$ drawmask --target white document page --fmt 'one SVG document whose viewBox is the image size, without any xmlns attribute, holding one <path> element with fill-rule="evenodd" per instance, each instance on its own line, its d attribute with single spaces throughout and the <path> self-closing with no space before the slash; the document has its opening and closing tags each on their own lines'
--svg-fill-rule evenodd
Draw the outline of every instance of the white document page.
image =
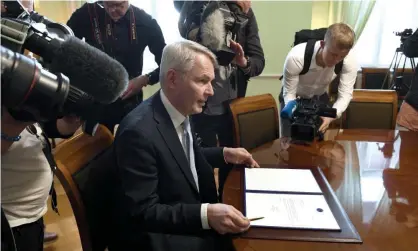
<svg viewBox="0 0 418 251">
<path fill-rule="evenodd" d="M 317 182 L 312 173 L 310 169 L 286 169 L 264 168 L 245 168 L 245 182 L 246 190 L 265 191 L 292 192 L 322 193 L 322 192 Z"/>
<path fill-rule="evenodd" d="M 246 193 L 246 216 L 249 218 L 264 217 L 263 219 L 251 221 L 251 226 L 275 227 L 284 228 L 312 229 L 331 230 L 341 230 L 323 195 L 309 195 L 287 194 L 275 194 L 253 193 Z"/>
</svg>

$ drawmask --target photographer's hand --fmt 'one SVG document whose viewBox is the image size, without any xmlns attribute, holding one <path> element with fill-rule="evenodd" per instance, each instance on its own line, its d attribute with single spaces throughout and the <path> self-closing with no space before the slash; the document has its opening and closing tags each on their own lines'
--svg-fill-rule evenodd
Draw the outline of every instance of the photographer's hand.
<svg viewBox="0 0 418 251">
<path fill-rule="evenodd" d="M 80 118 L 72 115 L 69 115 L 57 120 L 57 129 L 60 134 L 65 136 L 74 134 L 81 125 L 81 121 Z"/>
<path fill-rule="evenodd" d="M 335 120 L 333 119 L 335 118 L 325 117 L 321 117 L 321 118 L 323 122 L 320 127 L 319 130 L 320 132 L 325 133 L 325 132 L 328 128 L 330 123 Z"/>
<path fill-rule="evenodd" d="M 230 46 L 231 48 L 236 54 L 235 58 L 233 59 L 233 63 L 243 68 L 247 67 L 247 59 L 245 56 L 244 50 L 240 44 L 232 40 L 230 42 Z"/>
<path fill-rule="evenodd" d="M 123 93 L 121 97 L 123 100 L 128 98 L 137 94 L 141 91 L 143 87 L 147 86 L 149 82 L 148 76 L 144 75 L 142 75 L 130 80 L 129 83 L 127 90 Z"/>
<path fill-rule="evenodd" d="M 251 0 L 238 0 L 236 1 L 235 1 L 237 5 L 239 5 L 244 13 L 247 14 L 249 10 L 251 7 Z"/>
</svg>

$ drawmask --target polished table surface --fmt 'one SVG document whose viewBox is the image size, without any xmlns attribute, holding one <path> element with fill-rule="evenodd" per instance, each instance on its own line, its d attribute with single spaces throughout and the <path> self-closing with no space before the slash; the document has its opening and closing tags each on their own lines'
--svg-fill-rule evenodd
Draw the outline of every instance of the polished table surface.
<svg viewBox="0 0 418 251">
<path fill-rule="evenodd" d="M 278 250 L 295 251 L 322 251 L 326 250 L 375 251 L 418 251 L 418 133 L 412 132 L 381 130 L 346 130 L 330 130 L 326 133 L 324 141 L 314 143 L 308 146 L 289 144 L 288 139 L 278 139 L 257 148 L 250 152 L 259 164 L 276 164 L 294 166 L 319 166 L 323 172 L 343 207 L 362 238 L 363 244 L 357 244 L 271 240 L 238 238 L 233 241 L 238 251 L 274 251 Z M 243 169 L 233 169 L 227 179 L 224 190 L 224 202 L 234 206 L 242 211 L 242 186 L 240 176 Z"/>
</svg>

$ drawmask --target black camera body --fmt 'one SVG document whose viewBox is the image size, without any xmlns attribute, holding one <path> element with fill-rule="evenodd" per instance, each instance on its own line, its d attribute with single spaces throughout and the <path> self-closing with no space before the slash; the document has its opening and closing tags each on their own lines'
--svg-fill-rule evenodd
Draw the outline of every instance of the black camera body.
<svg viewBox="0 0 418 251">
<path fill-rule="evenodd" d="M 404 48 L 403 50 L 403 44 L 405 40 L 413 34 L 413 30 L 411 29 L 405 29 L 404 31 L 400 32 L 394 32 L 395 36 L 400 36 L 400 39 L 401 43 L 399 48 L 398 49 L 399 51 L 403 52 Z"/>
<path fill-rule="evenodd" d="M 405 29 L 404 31 L 400 32 L 395 32 L 393 33 L 397 36 L 401 36 L 400 37 L 401 42 L 404 42 L 408 37 L 412 35 L 413 31 L 412 29 Z"/>
<path fill-rule="evenodd" d="M 303 99 L 301 98 L 296 101 L 297 102 L 295 110 L 293 112 L 291 119 L 291 138 L 293 141 L 306 142 L 313 142 L 315 139 L 322 140 L 324 135 L 319 131 L 322 121 L 321 117 L 325 117 L 336 118 L 336 108 L 330 108 L 322 103 L 318 100 L 312 99 Z"/>
</svg>

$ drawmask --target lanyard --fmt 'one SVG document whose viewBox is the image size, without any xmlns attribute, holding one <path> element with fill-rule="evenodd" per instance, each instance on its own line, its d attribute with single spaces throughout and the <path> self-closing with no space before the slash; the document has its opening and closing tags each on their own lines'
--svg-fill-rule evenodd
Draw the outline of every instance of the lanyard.
<svg viewBox="0 0 418 251">
<path fill-rule="evenodd" d="M 52 148 L 48 138 L 45 132 L 41 131 L 40 136 L 35 126 L 34 125 L 30 125 L 26 128 L 29 133 L 30 133 L 34 135 L 42 142 L 43 146 L 43 152 L 50 166 L 53 175 L 55 175 L 56 165 L 52 152 Z M 51 206 L 54 211 L 59 215 L 58 207 L 57 202 L 57 196 L 53 181 L 51 185 L 50 191 L 51 199 Z"/>
<path fill-rule="evenodd" d="M 92 26 L 93 36 L 103 51 L 105 51 L 105 48 L 104 43 L 102 39 L 102 35 L 100 30 L 100 26 L 96 9 L 96 5 L 95 3 L 93 9 L 91 8 L 91 4 L 88 4 L 88 8 L 91 24 Z M 134 12 L 132 7 L 129 8 L 130 22 L 130 32 L 129 36 L 131 44 L 136 43 L 137 43 L 135 17 Z M 111 19 L 109 18 L 107 14 L 105 14 L 106 34 L 106 38 L 107 40 L 114 39 L 113 32 L 113 27 Z M 110 47 L 111 52 L 112 52 L 112 48 Z"/>
</svg>

